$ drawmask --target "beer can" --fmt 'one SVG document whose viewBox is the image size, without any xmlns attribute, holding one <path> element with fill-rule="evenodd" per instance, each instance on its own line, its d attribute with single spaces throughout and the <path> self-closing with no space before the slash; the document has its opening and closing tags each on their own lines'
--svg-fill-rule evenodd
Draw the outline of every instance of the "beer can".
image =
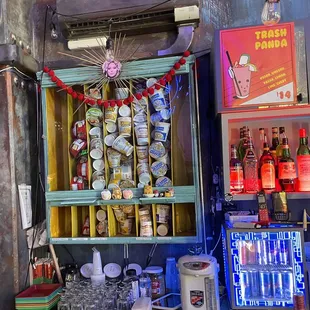
<svg viewBox="0 0 310 310">
<path fill-rule="evenodd" d="M 292 272 L 288 271 L 283 271 L 281 272 L 282 276 L 282 280 L 283 288 L 284 298 L 288 300 L 292 300 L 293 298 L 294 285 L 294 281 Z"/>
<path fill-rule="evenodd" d="M 269 244 L 268 249 L 268 263 L 272 265 L 274 265 L 278 264 L 278 254 L 277 241 L 275 240 L 271 240 L 267 243 Z"/>
<path fill-rule="evenodd" d="M 293 298 L 294 300 L 294 310 L 306 310 L 305 305 L 305 298 L 303 293 L 295 293 Z"/>
<path fill-rule="evenodd" d="M 246 246 L 247 252 L 247 264 L 256 264 L 256 252 L 255 245 L 254 241 L 248 241 Z"/>
<path fill-rule="evenodd" d="M 272 271 L 271 274 L 272 292 L 273 297 L 277 299 L 283 299 L 284 297 L 283 288 L 282 275 L 280 272 L 276 271 Z"/>
<path fill-rule="evenodd" d="M 266 271 L 262 271 L 260 272 L 259 273 L 259 281 L 261 297 L 264 298 L 270 298 L 271 296 L 271 286 L 270 277 L 270 273 Z"/>
<path fill-rule="evenodd" d="M 240 273 L 240 279 L 241 295 L 243 299 L 249 299 L 251 296 L 251 280 L 249 272 L 243 271 L 241 272 Z"/>
<path fill-rule="evenodd" d="M 246 246 L 247 246 L 245 241 L 239 240 L 238 243 L 239 260 L 239 261 L 241 265 L 246 265 L 247 263 L 247 250 Z"/>
<path fill-rule="evenodd" d="M 284 265 L 288 265 L 289 263 L 289 250 L 288 241 L 286 240 L 277 240 L 278 254 L 279 264 Z"/>
<path fill-rule="evenodd" d="M 251 297 L 258 297 L 260 293 L 259 285 L 258 272 L 255 270 L 249 270 L 250 285 L 251 289 Z"/>
<path fill-rule="evenodd" d="M 256 253 L 257 263 L 260 265 L 267 265 L 268 263 L 268 258 L 267 251 L 268 253 L 267 246 L 267 241 L 265 240 L 257 240 L 256 243 Z"/>
</svg>

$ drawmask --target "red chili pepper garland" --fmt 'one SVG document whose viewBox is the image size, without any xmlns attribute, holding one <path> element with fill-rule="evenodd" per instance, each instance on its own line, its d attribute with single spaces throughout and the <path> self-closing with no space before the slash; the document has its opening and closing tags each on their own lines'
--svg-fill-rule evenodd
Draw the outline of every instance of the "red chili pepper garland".
<svg viewBox="0 0 310 310">
<path fill-rule="evenodd" d="M 137 93 L 132 96 L 131 95 L 127 98 L 123 100 L 104 100 L 98 99 L 96 100 L 90 97 L 87 97 L 82 93 L 74 91 L 71 87 L 67 85 L 56 76 L 54 71 L 50 69 L 50 68 L 46 66 L 43 68 L 43 72 L 48 74 L 51 79 L 51 81 L 55 83 L 58 87 L 64 89 L 70 95 L 75 99 L 85 102 L 86 104 L 93 105 L 97 104 L 100 106 L 104 105 L 104 109 L 110 107 L 108 106 L 115 107 L 116 104 L 119 107 L 123 105 L 128 105 L 134 101 L 134 96 L 138 100 L 142 99 L 142 97 L 148 97 L 149 93 L 150 95 L 154 94 L 155 90 L 159 90 L 160 88 L 165 86 L 167 82 L 170 82 L 174 77 L 176 73 L 175 70 L 179 70 L 182 65 L 186 64 L 186 58 L 190 56 L 190 51 L 186 50 L 183 54 L 183 58 L 182 56 L 179 61 L 175 63 L 172 69 L 166 74 L 156 83 L 152 86 L 142 91 L 142 93 Z"/>
</svg>

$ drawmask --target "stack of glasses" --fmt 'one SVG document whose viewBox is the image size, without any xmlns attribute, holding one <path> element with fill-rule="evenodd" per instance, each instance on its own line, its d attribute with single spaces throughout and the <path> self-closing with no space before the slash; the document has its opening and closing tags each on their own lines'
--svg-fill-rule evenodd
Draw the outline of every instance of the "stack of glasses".
<svg viewBox="0 0 310 310">
<path fill-rule="evenodd" d="M 129 282 L 123 282 L 117 283 L 105 282 L 105 284 L 100 286 L 92 286 L 89 281 L 81 281 L 79 282 L 73 282 L 71 288 L 65 288 L 61 294 L 61 299 L 58 305 L 58 310 L 122 310 L 130 310 L 134 303 L 132 288 L 132 284 Z"/>
</svg>

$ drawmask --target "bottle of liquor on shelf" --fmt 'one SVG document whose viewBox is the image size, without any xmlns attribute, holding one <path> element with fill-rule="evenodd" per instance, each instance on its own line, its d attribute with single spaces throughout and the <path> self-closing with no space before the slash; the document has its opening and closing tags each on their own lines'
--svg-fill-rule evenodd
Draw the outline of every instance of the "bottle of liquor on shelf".
<svg viewBox="0 0 310 310">
<path fill-rule="evenodd" d="M 231 145 L 231 149 L 230 170 L 230 189 L 232 193 L 240 193 L 242 192 L 244 187 L 243 180 L 243 170 L 242 163 L 237 157 L 237 150 L 235 145 Z"/>
<path fill-rule="evenodd" d="M 290 157 L 290 150 L 288 144 L 288 138 L 283 138 L 282 143 L 282 155 L 280 161 L 279 159 L 278 167 L 279 181 L 283 191 L 290 192 L 294 191 L 295 189 L 296 175 L 296 171 L 294 159 Z"/>
<path fill-rule="evenodd" d="M 259 157 L 261 157 L 263 153 L 265 138 L 265 129 L 263 128 L 259 128 L 259 137 L 260 141 L 259 148 Z"/>
<path fill-rule="evenodd" d="M 237 154 L 240 161 L 242 161 L 244 156 L 245 155 L 243 150 L 244 136 L 244 127 L 240 128 L 240 138 L 237 150 Z"/>
<path fill-rule="evenodd" d="M 266 191 L 271 191 L 275 190 L 275 165 L 273 157 L 270 152 L 269 149 L 269 145 L 266 141 L 264 144 L 263 153 L 260 159 L 260 172 L 262 184 L 262 189 Z"/>
<path fill-rule="evenodd" d="M 241 160 L 243 161 L 244 158 L 247 150 L 248 149 L 248 145 L 250 136 L 250 132 L 248 127 L 246 126 L 242 127 L 244 128 L 244 137 L 242 146 L 242 150 L 243 158 Z M 253 147 L 254 149 L 254 146 Z"/>
<path fill-rule="evenodd" d="M 276 150 L 280 143 L 279 144 L 278 127 L 272 127 L 272 146 L 270 148 L 270 152 L 272 155 L 274 159 L 275 165 L 276 175 L 276 179 L 278 176 L 278 163 L 277 159 Z"/>
<path fill-rule="evenodd" d="M 251 136 L 249 135 L 248 143 L 248 147 L 243 161 L 244 171 L 244 186 L 245 192 L 250 193 L 255 193 L 259 190 L 258 175 L 258 161 L 255 153 L 254 148 L 253 142 Z"/>
<path fill-rule="evenodd" d="M 286 138 L 287 138 L 285 132 L 285 128 L 283 127 L 279 127 L 280 137 L 280 144 L 277 146 L 276 151 L 277 161 L 279 162 L 280 158 L 281 159 L 283 151 L 282 145 L 283 143 L 283 139 Z"/>
<path fill-rule="evenodd" d="M 302 128 L 302 129 L 299 130 L 299 134 L 300 142 L 299 147 L 297 151 L 297 159 L 298 175 L 299 191 L 310 191 L 310 151 L 308 147 L 308 143 L 306 135 L 306 130 Z"/>
</svg>

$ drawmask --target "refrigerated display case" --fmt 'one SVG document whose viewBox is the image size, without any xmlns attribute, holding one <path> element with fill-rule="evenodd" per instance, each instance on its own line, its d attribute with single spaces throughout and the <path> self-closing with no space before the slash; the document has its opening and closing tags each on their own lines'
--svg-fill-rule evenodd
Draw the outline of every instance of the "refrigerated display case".
<svg viewBox="0 0 310 310">
<path fill-rule="evenodd" d="M 167 166 L 166 179 L 162 182 L 152 173 L 150 183 L 154 189 L 163 192 L 173 188 L 175 197 L 143 197 L 143 189 L 139 183 L 139 173 L 138 165 L 141 161 L 137 150 L 138 143 L 135 128 L 139 116 L 133 104 L 128 106 L 126 114 L 130 119 L 131 127 L 126 138 L 133 148 L 132 156 L 121 156 L 122 165 L 131 168 L 126 170 L 113 168 L 107 154 L 111 148 L 111 141 L 104 139 L 115 131 L 106 120 L 106 108 L 102 106 L 94 106 L 102 124 L 95 124 L 87 120 L 94 107 L 81 102 L 60 89 L 51 80 L 47 73 L 42 74 L 42 102 L 43 116 L 46 199 L 48 236 L 50 243 L 194 243 L 202 241 L 203 231 L 203 203 L 201 197 L 201 190 L 199 154 L 199 136 L 195 74 L 193 68 L 195 57 L 189 56 L 184 66 L 177 71 L 173 80 L 164 88 L 167 108 L 171 116 L 164 116 L 170 127 L 167 141 L 158 145 L 166 150 L 164 161 Z M 180 57 L 170 57 L 150 60 L 138 60 L 125 65 L 119 79 L 124 79 L 122 86 L 131 89 L 145 89 L 146 80 L 150 78 L 159 78 L 171 69 Z M 54 73 L 67 85 L 72 86 L 73 91 L 88 94 L 93 87 L 89 81 L 93 79 L 91 67 L 55 70 Z M 112 188 L 112 181 L 117 179 L 125 182 L 123 189 L 128 188 L 134 193 L 132 199 L 102 200 L 101 193 L 103 188 Z M 74 123 L 87 127 L 83 137 L 84 161 L 75 158 L 75 150 L 69 149 L 73 141 L 72 130 Z M 145 122 L 148 131 L 146 139 L 149 147 L 154 140 L 154 122 L 151 114 L 157 114 L 149 98 L 144 98 L 145 110 Z M 153 234 L 146 236 L 140 234 L 139 209 L 149 205 Z M 167 223 L 163 227 L 156 217 L 157 207 L 160 203 L 170 207 Z M 95 94 L 103 100 L 114 100 L 116 93 L 114 84 L 110 83 L 109 87 L 103 87 L 101 91 Z M 125 205 L 132 209 L 125 231 L 116 213 L 119 205 L 123 211 Z M 91 151 L 93 147 L 91 142 L 94 129 L 99 132 L 101 139 L 101 151 L 92 156 Z M 103 209 L 106 214 L 103 223 L 98 220 L 98 211 Z M 156 160 L 148 153 L 145 159 L 150 167 Z M 82 173 L 85 175 L 83 182 L 76 184 L 74 178 Z M 101 182 L 100 187 L 94 186 L 96 179 Z M 83 187 L 85 190 L 71 190 Z M 119 109 L 118 117 L 122 116 Z"/>
<path fill-rule="evenodd" d="M 275 227 L 263 229 L 238 229 L 227 226 L 223 226 L 222 230 L 225 272 L 226 284 L 232 309 L 293 309 L 293 300 L 294 294 L 301 294 L 305 296 L 305 309 L 309 309 L 308 304 L 308 298 L 305 255 L 303 250 L 304 236 L 303 228 L 293 227 Z"/>
</svg>

